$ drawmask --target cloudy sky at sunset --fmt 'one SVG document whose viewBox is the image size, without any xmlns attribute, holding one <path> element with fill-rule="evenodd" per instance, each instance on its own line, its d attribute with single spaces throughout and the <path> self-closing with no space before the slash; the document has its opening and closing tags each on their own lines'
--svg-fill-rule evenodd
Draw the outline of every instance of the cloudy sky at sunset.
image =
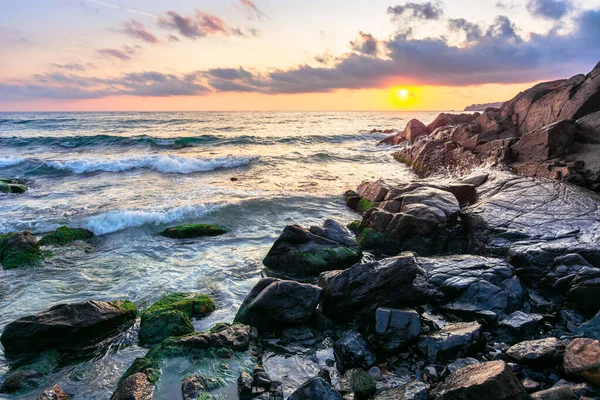
<svg viewBox="0 0 600 400">
<path fill-rule="evenodd" d="M 589 72 L 600 59 L 600 0 L 452 0 L 424 2 L 381 0 L 50 0 L 0 0 L 0 111 L 37 110 L 440 110 L 461 109 L 470 104 L 506 100 L 535 82 Z"/>
</svg>

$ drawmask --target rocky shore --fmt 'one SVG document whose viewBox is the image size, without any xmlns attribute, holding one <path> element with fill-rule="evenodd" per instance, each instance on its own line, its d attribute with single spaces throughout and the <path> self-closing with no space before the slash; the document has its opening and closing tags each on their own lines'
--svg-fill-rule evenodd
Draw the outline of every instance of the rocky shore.
<svg viewBox="0 0 600 400">
<path fill-rule="evenodd" d="M 344 194 L 347 206 L 356 211 L 357 220 L 347 226 L 327 219 L 322 226 L 287 225 L 263 260 L 265 275 L 244 298 L 232 323 L 219 323 L 207 331 L 196 332 L 192 321 L 208 317 L 220 306 L 217 300 L 204 293 L 172 293 L 139 313 L 135 305 L 124 300 L 59 305 L 8 324 L 0 339 L 12 368 L 0 388 L 0 393 L 28 393 L 43 390 L 38 399 L 65 399 L 70 396 L 52 381 L 52 370 L 96 355 L 125 332 L 136 332 L 136 342 L 148 352 L 133 362 L 114 389 L 112 400 L 151 400 L 167 363 L 184 359 L 192 363 L 215 362 L 226 370 L 235 359 L 237 382 L 226 382 L 219 377 L 194 374 L 181 376 L 181 399 L 212 399 L 215 391 L 230 386 L 241 400 L 297 400 L 372 399 L 376 400 L 531 399 L 543 400 L 600 398 L 600 277 L 600 196 L 597 192 L 600 170 L 587 158 L 600 138 L 600 65 L 588 75 L 538 85 L 499 107 L 480 114 L 440 115 L 430 126 L 411 120 L 404 131 L 385 139 L 385 143 L 404 146 L 396 156 L 424 177 L 412 182 L 387 179 L 365 182 Z M 93 239 L 90 232 L 63 227 L 39 240 L 28 232 L 0 235 L 0 260 L 4 269 L 24 267 L 51 255 L 52 248 Z M 175 240 L 224 234 L 226 230 L 208 225 L 188 225 L 168 229 L 162 234 Z M 444 169 L 463 173 L 459 178 L 427 177 Z M 498 168 L 475 172 L 472 168 L 492 163 Z"/>
</svg>

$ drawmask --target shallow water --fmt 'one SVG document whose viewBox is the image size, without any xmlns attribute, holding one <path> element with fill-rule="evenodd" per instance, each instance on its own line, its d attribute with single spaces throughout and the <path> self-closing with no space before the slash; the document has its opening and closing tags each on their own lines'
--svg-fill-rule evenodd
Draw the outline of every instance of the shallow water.
<svg viewBox="0 0 600 400">
<path fill-rule="evenodd" d="M 197 330 L 207 329 L 218 321 L 230 322 L 243 298 L 261 276 L 261 261 L 285 225 L 295 223 L 306 225 L 320 224 L 329 217 L 347 223 L 357 216 L 344 206 L 342 193 L 364 180 L 385 177 L 412 179 L 412 172 L 392 159 L 393 148 L 374 146 L 384 135 L 367 133 L 372 129 L 402 128 L 414 116 L 428 124 L 439 113 L 312 113 L 0 113 L 0 176 L 30 179 L 30 191 L 24 195 L 0 195 L 0 233 L 27 229 L 38 235 L 65 224 L 91 229 L 98 236 L 88 245 L 69 251 L 61 251 L 38 267 L 0 272 L 0 330 L 12 320 L 63 303 L 94 299 L 100 300 L 129 299 L 142 309 L 166 294 L 176 291 L 204 291 L 214 295 L 219 309 L 208 318 L 195 322 Z M 48 381 L 59 384 L 77 399 L 108 399 L 121 375 L 135 358 L 147 352 L 135 345 L 135 328 L 94 360 L 59 370 Z M 228 228 L 231 232 L 220 237 L 197 240 L 174 241 L 156 234 L 169 226 L 195 222 L 215 223 Z M 171 399 L 174 382 L 164 381 L 154 399 Z M 0 353 L 0 383 L 9 367 Z M 178 375 L 166 373 L 166 380 Z"/>
</svg>

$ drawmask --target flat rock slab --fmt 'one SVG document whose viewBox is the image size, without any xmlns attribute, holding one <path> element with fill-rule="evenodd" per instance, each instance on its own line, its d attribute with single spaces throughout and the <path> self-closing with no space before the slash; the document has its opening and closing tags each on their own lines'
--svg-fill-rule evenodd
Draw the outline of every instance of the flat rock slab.
<svg viewBox="0 0 600 400">
<path fill-rule="evenodd" d="M 565 349 L 564 343 L 557 339 L 552 337 L 543 339 L 522 342 L 512 346 L 507 350 L 506 354 L 517 363 L 537 367 L 547 368 L 557 364 L 561 364 Z"/>
</svg>

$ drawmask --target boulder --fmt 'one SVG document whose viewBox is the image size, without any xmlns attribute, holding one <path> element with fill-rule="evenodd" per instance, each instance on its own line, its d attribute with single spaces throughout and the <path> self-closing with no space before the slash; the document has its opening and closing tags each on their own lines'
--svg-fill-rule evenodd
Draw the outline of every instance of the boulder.
<svg viewBox="0 0 600 400">
<path fill-rule="evenodd" d="M 552 387 L 552 388 L 537 392 L 532 394 L 531 397 L 532 400 L 577 400 L 580 398 L 574 394 L 572 390 L 568 387 Z"/>
<path fill-rule="evenodd" d="M 600 341 L 587 338 L 576 338 L 571 341 L 567 347 L 565 352 L 563 366 L 565 373 L 575 379 L 591 383 L 596 386 L 600 386 Z"/>
<path fill-rule="evenodd" d="M 215 310 L 215 305 L 213 300 L 210 296 L 202 294 L 186 293 L 174 293 L 164 297 L 142 313 L 140 327 L 139 337 L 142 344 L 152 345 L 158 343 L 171 336 L 181 336 L 195 332 L 190 320 L 192 318 L 201 318 L 206 316 Z"/>
<path fill-rule="evenodd" d="M 451 125 L 455 125 L 465 123 L 470 123 L 474 121 L 481 116 L 479 113 L 469 114 L 456 114 L 440 113 L 434 121 L 427 126 L 428 133 L 432 133 L 438 128 L 447 126 Z"/>
<path fill-rule="evenodd" d="M 228 231 L 218 226 L 207 224 L 189 224 L 170 228 L 168 228 L 161 233 L 163 236 L 176 239 L 185 239 L 201 237 L 210 237 L 222 235 Z"/>
<path fill-rule="evenodd" d="M 145 374 L 141 372 L 137 372 L 127 377 L 120 382 L 117 389 L 110 399 L 113 400 L 152 400 L 154 389 L 154 383 L 150 382 Z"/>
<path fill-rule="evenodd" d="M 24 355 L 33 355 L 47 349 L 69 350 L 92 343 L 96 343 L 126 326 L 133 324 L 137 313 L 135 305 L 128 301 L 119 301 L 110 302 L 90 301 L 81 303 L 57 305 L 46 311 L 33 315 L 21 318 L 8 324 L 5 328 L 0 340 L 5 350 L 5 354 L 10 357 Z"/>
<path fill-rule="evenodd" d="M 42 246 L 52 245 L 59 246 L 64 245 L 74 241 L 83 240 L 87 240 L 93 237 L 94 233 L 86 229 L 76 228 L 70 228 L 63 226 L 52 232 L 45 235 L 38 243 Z"/>
<path fill-rule="evenodd" d="M 478 400 L 482 399 L 507 400 L 527 400 L 529 397 L 521 383 L 514 375 L 509 366 L 502 361 L 492 361 L 468 366 L 453 373 L 439 386 L 433 391 L 433 397 L 437 400 Z"/>
<path fill-rule="evenodd" d="M 580 336 L 597 340 L 600 340 L 600 311 L 590 320 L 580 325 L 574 332 L 579 336 Z"/>
<path fill-rule="evenodd" d="M 25 192 L 29 189 L 24 183 L 24 181 L 16 179 L 10 179 L 2 178 L 0 181 L 0 193 L 16 194 L 20 194 Z"/>
<path fill-rule="evenodd" d="M 576 135 L 576 141 L 584 143 L 600 144 L 600 111 L 596 111 L 581 118 L 576 121 L 577 132 Z"/>
<path fill-rule="evenodd" d="M 285 281 L 273 278 L 265 278 L 260 280 L 243 301 L 235 317 L 235 321 L 255 327 L 260 331 L 278 331 L 290 326 L 297 326 L 306 323 L 313 315 L 319 302 L 321 291 L 319 287 L 313 285 L 300 283 L 293 281 Z"/>
<path fill-rule="evenodd" d="M 319 285 L 323 290 L 321 301 L 322 310 L 325 315 L 334 320 L 341 321 L 351 321 L 361 313 L 373 316 L 377 307 L 402 307 L 423 304 L 425 299 L 425 291 L 420 284 L 418 267 L 413 256 L 400 256 L 379 261 L 356 265 L 344 271 L 335 271 L 322 274 L 319 279 Z"/>
<path fill-rule="evenodd" d="M 366 372 L 360 369 L 355 369 L 348 371 L 350 377 L 349 381 L 351 390 L 356 400 L 363 400 L 370 399 L 375 393 L 377 389 L 376 385 L 376 381 Z"/>
<path fill-rule="evenodd" d="M 428 389 L 426 384 L 420 381 L 412 381 L 402 386 L 395 388 L 383 391 L 378 394 L 374 397 L 374 400 L 429 400 L 429 394 Z"/>
<path fill-rule="evenodd" d="M 573 304 L 580 310 L 591 313 L 595 313 L 600 310 L 600 305 L 596 299 L 600 296 L 600 268 L 588 267 L 584 267 L 577 272 L 574 278 L 571 282 L 567 295 L 567 301 Z"/>
<path fill-rule="evenodd" d="M 498 327 L 499 325 L 500 336 L 507 341 L 516 341 L 536 336 L 538 336 L 540 330 L 543 322 L 543 316 L 538 314 L 528 314 L 521 311 L 516 311 L 499 322 Z"/>
<path fill-rule="evenodd" d="M 469 323 L 450 323 L 440 330 L 425 336 L 422 336 L 418 343 L 418 347 L 421 353 L 424 354 L 429 362 L 433 362 L 453 359 L 472 355 L 481 349 L 484 340 L 481 330 L 481 325 L 475 322 Z"/>
<path fill-rule="evenodd" d="M 528 133 L 523 136 L 511 149 L 516 161 L 521 162 L 539 162 L 549 160 L 570 152 L 575 139 L 575 123 L 570 120 L 563 120 Z"/>
<path fill-rule="evenodd" d="M 151 350 L 158 354 L 163 354 L 169 356 L 174 356 L 186 354 L 193 350 L 200 350 L 221 348 L 230 349 L 236 351 L 245 351 L 249 349 L 251 341 L 255 339 L 257 334 L 254 328 L 240 323 L 228 324 L 222 323 L 216 325 L 208 331 L 196 333 L 184 336 L 167 338 L 161 345 Z"/>
<path fill-rule="evenodd" d="M 237 381 L 237 389 L 238 399 L 243 400 L 251 400 L 253 393 L 253 378 L 247 371 L 242 371 Z"/>
<path fill-rule="evenodd" d="M 360 333 L 353 331 L 347 331 L 335 342 L 333 347 L 335 356 L 341 367 L 345 369 L 355 367 L 367 369 L 376 363 L 376 357 L 370 346 Z"/>
<path fill-rule="evenodd" d="M 301 386 L 295 391 L 291 395 L 287 400 L 342 400 L 342 397 L 339 392 L 335 391 L 324 379 L 318 377 L 310 380 Z"/>
<path fill-rule="evenodd" d="M 543 339 L 521 342 L 511 347 L 507 350 L 506 354 L 517 363 L 534 367 L 548 368 L 561 363 L 565 350 L 564 344 L 556 338 L 551 337 Z"/>
<path fill-rule="evenodd" d="M 403 132 L 403 136 L 409 141 L 413 143 L 420 137 L 428 134 L 429 132 L 427 127 L 422 123 L 416 119 L 411 119 L 407 124 Z"/>
<path fill-rule="evenodd" d="M 395 352 L 403 345 L 419 337 L 421 330 L 421 322 L 419 314 L 414 309 L 400 309 L 378 308 L 376 312 L 375 332 L 378 344 L 387 352 Z"/>
<path fill-rule="evenodd" d="M 192 375 L 185 378 L 182 383 L 182 394 L 183 400 L 196 400 L 201 398 L 207 395 L 206 390 L 207 390 L 206 385 L 205 379 L 201 375 L 195 374 L 197 375 Z"/>
<path fill-rule="evenodd" d="M 266 267 L 274 270 L 299 276 L 307 276 L 316 275 L 324 271 L 346 268 L 361 260 L 362 254 L 351 232 L 345 227 L 332 220 L 327 220 L 322 228 L 313 226 L 309 230 L 297 225 L 286 226 L 283 232 L 273 245 L 263 262 Z"/>
<path fill-rule="evenodd" d="M 40 249 L 40 245 L 36 238 L 28 231 L 23 232 L 11 232 L 6 234 L 0 235 L 0 262 L 4 270 L 17 268 L 34 264 L 38 262 L 44 257 Z"/>
<path fill-rule="evenodd" d="M 55 385 L 51 388 L 47 389 L 40 394 L 37 399 L 38 400 L 66 400 L 70 399 L 70 396 L 64 392 L 64 391 L 59 385 Z"/>
<path fill-rule="evenodd" d="M 445 309 L 468 314 L 472 313 L 476 314 L 486 310 L 501 316 L 522 308 L 526 297 L 526 292 L 519 279 L 515 275 L 515 269 L 508 263 L 500 259 L 468 255 L 458 255 L 454 256 L 429 258 L 417 258 L 417 262 L 424 273 L 428 284 L 430 298 L 438 305 Z"/>
</svg>

